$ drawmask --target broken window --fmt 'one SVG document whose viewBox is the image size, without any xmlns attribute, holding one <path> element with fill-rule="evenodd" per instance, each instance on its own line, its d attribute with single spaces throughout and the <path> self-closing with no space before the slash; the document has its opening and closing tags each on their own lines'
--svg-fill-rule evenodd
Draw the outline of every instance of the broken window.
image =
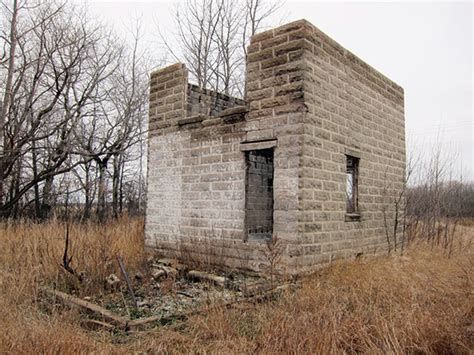
<svg viewBox="0 0 474 355">
<path fill-rule="evenodd" d="M 274 169 L 273 162 L 273 149 L 263 149 L 259 150 L 246 151 L 246 165 L 247 169 L 246 178 L 246 216 L 247 238 L 253 240 L 267 240 L 271 239 L 273 230 L 273 173 Z"/>
<path fill-rule="evenodd" d="M 347 156 L 346 165 L 346 212 L 350 214 L 358 214 L 358 175 L 359 159 L 351 156 Z"/>
</svg>

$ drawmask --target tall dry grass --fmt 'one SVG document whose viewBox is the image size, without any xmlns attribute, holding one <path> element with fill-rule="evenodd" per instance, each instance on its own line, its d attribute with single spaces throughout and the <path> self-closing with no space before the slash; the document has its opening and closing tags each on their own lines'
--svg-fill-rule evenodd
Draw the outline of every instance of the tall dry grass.
<svg viewBox="0 0 474 355">
<path fill-rule="evenodd" d="M 303 280 L 301 289 L 284 295 L 275 301 L 256 305 L 250 309 L 215 309 L 184 322 L 161 327 L 142 335 L 113 334 L 87 331 L 80 327 L 81 315 L 73 310 L 60 309 L 46 312 L 42 307 L 37 290 L 39 284 L 59 283 L 63 287 L 71 287 L 69 276 L 59 266 L 63 249 L 64 227 L 55 222 L 40 225 L 25 223 L 2 226 L 0 233 L 1 250 L 0 259 L 0 318 L 3 324 L 0 334 L 0 351 L 19 353 L 150 352 L 289 353 L 472 353 L 474 340 L 472 330 L 474 314 L 473 282 L 474 266 L 472 244 L 455 252 L 450 258 L 445 251 L 422 243 L 413 243 L 403 256 L 396 255 L 336 263 L 316 274 Z M 142 221 L 125 219 L 104 227 L 93 225 L 75 225 L 71 227 L 73 266 L 86 274 L 91 285 L 87 292 L 100 292 L 103 277 L 116 267 L 109 263 L 117 253 L 121 254 L 131 271 L 143 267 L 145 256 L 142 239 Z"/>
<path fill-rule="evenodd" d="M 70 243 L 68 257 L 72 256 L 71 265 L 77 274 L 83 275 L 84 281 L 79 287 L 77 278 L 61 267 L 64 253 L 66 229 L 66 223 L 54 220 L 41 224 L 30 221 L 22 221 L 2 224 L 0 228 L 0 271 L 3 275 L 3 282 L 9 284 L 8 294 L 18 299 L 29 298 L 36 296 L 39 285 L 54 285 L 63 289 L 75 289 L 78 293 L 97 292 L 103 289 L 105 279 L 110 273 L 119 272 L 116 256 L 121 256 L 127 266 L 131 270 L 139 269 L 144 265 L 145 253 L 142 234 L 143 230 L 143 221 L 139 219 L 132 219 L 124 217 L 117 222 L 100 225 L 92 223 L 79 224 L 74 222 L 69 225 L 69 235 Z"/>
</svg>

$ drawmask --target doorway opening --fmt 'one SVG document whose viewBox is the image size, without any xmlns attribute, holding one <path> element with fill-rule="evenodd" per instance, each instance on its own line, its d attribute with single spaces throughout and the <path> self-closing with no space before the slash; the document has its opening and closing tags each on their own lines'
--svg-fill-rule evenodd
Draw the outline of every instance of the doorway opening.
<svg viewBox="0 0 474 355">
<path fill-rule="evenodd" d="M 273 193 L 274 153 L 273 148 L 269 149 L 251 150 L 246 152 L 246 218 L 247 240 L 270 240 L 273 232 Z"/>
</svg>

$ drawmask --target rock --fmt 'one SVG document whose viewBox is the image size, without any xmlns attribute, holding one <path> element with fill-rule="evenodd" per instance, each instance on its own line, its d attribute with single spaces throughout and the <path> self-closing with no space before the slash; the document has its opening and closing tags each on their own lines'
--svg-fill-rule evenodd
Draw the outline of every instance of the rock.
<svg viewBox="0 0 474 355">
<path fill-rule="evenodd" d="M 136 280 L 142 280 L 144 278 L 143 274 L 139 271 L 134 274 L 136 275 L 134 275 Z"/>
<path fill-rule="evenodd" d="M 178 275 L 178 271 L 174 268 L 165 266 L 162 266 L 161 269 L 165 271 L 167 276 L 177 277 L 176 276 Z"/>
<path fill-rule="evenodd" d="M 174 268 L 161 265 L 154 264 L 152 270 L 152 277 L 156 280 L 161 278 L 165 276 L 170 277 L 175 277 L 178 275 L 178 271 Z"/>
<path fill-rule="evenodd" d="M 225 287 L 227 280 L 225 277 L 220 276 L 209 273 L 196 270 L 192 270 L 188 272 L 188 276 L 192 279 L 196 279 L 202 281 L 208 281 L 213 283 L 222 287 Z"/>
<path fill-rule="evenodd" d="M 149 302 L 146 300 L 140 300 L 142 301 L 138 301 L 137 304 L 138 307 L 142 307 L 149 306 Z"/>
<path fill-rule="evenodd" d="M 86 296 L 82 298 L 85 299 L 83 300 L 89 301 L 93 298 L 90 298 L 92 297 Z"/>
<path fill-rule="evenodd" d="M 160 269 L 152 269 L 151 276 L 152 274 L 153 279 L 158 280 L 166 276 L 166 272 L 164 270 Z"/>
<path fill-rule="evenodd" d="M 160 259 L 156 262 L 159 264 L 166 266 L 171 266 L 173 265 L 173 261 L 174 260 L 170 259 L 162 258 L 164 259 Z"/>
<path fill-rule="evenodd" d="M 272 290 L 273 286 L 272 286 L 271 282 L 270 282 L 266 280 L 260 280 L 255 282 L 242 285 L 241 289 L 240 290 L 243 294 L 246 297 L 250 297 L 256 295 L 260 295 L 271 290 Z"/>
<path fill-rule="evenodd" d="M 120 279 L 114 274 L 112 273 L 106 278 L 107 284 L 113 287 L 119 284 L 120 283 Z"/>
</svg>

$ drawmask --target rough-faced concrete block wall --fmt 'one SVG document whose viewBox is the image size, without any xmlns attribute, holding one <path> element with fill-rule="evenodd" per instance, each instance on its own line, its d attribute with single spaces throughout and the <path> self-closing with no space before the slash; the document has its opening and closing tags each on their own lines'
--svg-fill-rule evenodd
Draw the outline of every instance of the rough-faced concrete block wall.
<svg viewBox="0 0 474 355">
<path fill-rule="evenodd" d="M 290 39 L 291 25 L 282 27 L 253 36 L 248 48 L 247 69 L 247 100 L 249 108 L 249 113 L 247 117 L 248 126 L 258 128 L 258 130 L 248 132 L 247 140 L 268 139 L 275 139 L 278 143 L 274 151 L 274 189 L 273 236 L 278 238 L 286 247 L 283 260 L 286 266 L 291 267 L 294 245 L 298 243 L 299 193 L 300 162 L 303 148 L 303 125 L 306 113 L 306 107 L 304 101 L 303 84 L 305 64 L 302 59 L 303 49 L 299 43 L 295 43 Z"/>
<path fill-rule="evenodd" d="M 219 94 L 198 90 L 187 82 L 187 70 L 181 63 L 153 73 L 151 77 L 148 204 L 146 222 L 146 244 L 169 256 L 188 257 L 192 254 L 203 257 L 211 255 L 218 264 L 261 271 L 266 263 L 263 254 L 264 244 L 248 237 L 249 226 L 259 224 L 248 215 L 252 200 L 246 194 L 246 157 L 253 151 L 269 149 L 273 152 L 273 196 L 272 232 L 284 245 L 282 268 L 289 272 L 307 271 L 319 264 L 381 246 L 385 237 L 384 212 L 390 229 L 393 218 L 393 206 L 388 201 L 402 189 L 405 160 L 403 90 L 304 20 L 255 35 L 248 48 L 246 107 L 239 106 L 244 102 Z M 359 202 L 358 215 L 346 214 L 346 159 L 347 155 L 359 158 Z M 270 216 L 263 213 L 258 217 L 267 224 Z M 204 109 L 213 99 L 216 104 L 214 108 Z M 270 201 L 268 193 L 260 199 Z"/>
<path fill-rule="evenodd" d="M 150 80 L 149 127 L 148 148 L 148 166 L 146 226 L 145 241 L 147 245 L 156 246 L 158 239 L 167 242 L 180 231 L 177 223 L 181 215 L 181 207 L 179 203 L 181 191 L 181 172 L 177 165 L 180 158 L 178 150 L 171 148 L 171 144 L 175 142 L 173 138 L 173 131 L 179 119 L 186 115 L 185 99 L 186 95 L 186 88 L 188 77 L 186 68 L 181 64 L 176 64 L 152 73 Z M 166 185 L 166 189 L 160 188 Z"/>
<path fill-rule="evenodd" d="M 167 128 L 175 126 L 178 120 L 186 116 L 186 107 L 185 105 L 187 93 L 186 91 L 187 87 L 188 74 L 184 64 L 179 63 L 154 72 L 150 76 L 150 93 L 149 116 L 149 136 L 165 133 Z"/>
<path fill-rule="evenodd" d="M 192 84 L 188 84 L 187 90 L 187 115 L 191 116 L 200 114 L 208 116 L 215 116 L 225 110 L 236 106 L 245 105 L 245 101 L 237 98 L 210 90 L 200 88 L 197 86 Z"/>
<path fill-rule="evenodd" d="M 209 254 L 212 248 L 219 249 L 218 253 L 230 258 L 240 249 L 232 244 L 233 239 L 238 242 L 243 241 L 245 170 L 238 144 L 243 133 L 235 132 L 233 124 L 222 124 L 222 119 L 194 115 L 191 106 L 196 104 L 193 96 L 189 96 L 188 75 L 184 65 L 178 64 L 153 73 L 151 77 L 149 154 L 148 165 L 148 200 L 145 231 L 146 245 L 157 249 L 169 256 L 186 257 L 190 250 L 199 254 Z M 215 245 L 210 245 L 209 240 L 213 241 Z"/>
<path fill-rule="evenodd" d="M 403 188 L 405 161 L 404 99 L 403 89 L 355 56 L 310 24 L 304 21 L 300 25 L 308 46 L 307 54 L 308 76 L 305 82 L 305 100 L 308 110 L 304 126 L 304 148 L 300 194 L 302 209 L 300 224 L 302 243 L 302 254 L 299 263 L 302 267 L 310 267 L 317 262 L 325 262 L 343 257 L 353 256 L 357 253 L 386 247 L 386 228 L 393 229 L 393 199 Z M 346 212 L 346 164 L 347 156 L 359 158 L 358 196 L 359 216 L 349 216 Z"/>
</svg>

